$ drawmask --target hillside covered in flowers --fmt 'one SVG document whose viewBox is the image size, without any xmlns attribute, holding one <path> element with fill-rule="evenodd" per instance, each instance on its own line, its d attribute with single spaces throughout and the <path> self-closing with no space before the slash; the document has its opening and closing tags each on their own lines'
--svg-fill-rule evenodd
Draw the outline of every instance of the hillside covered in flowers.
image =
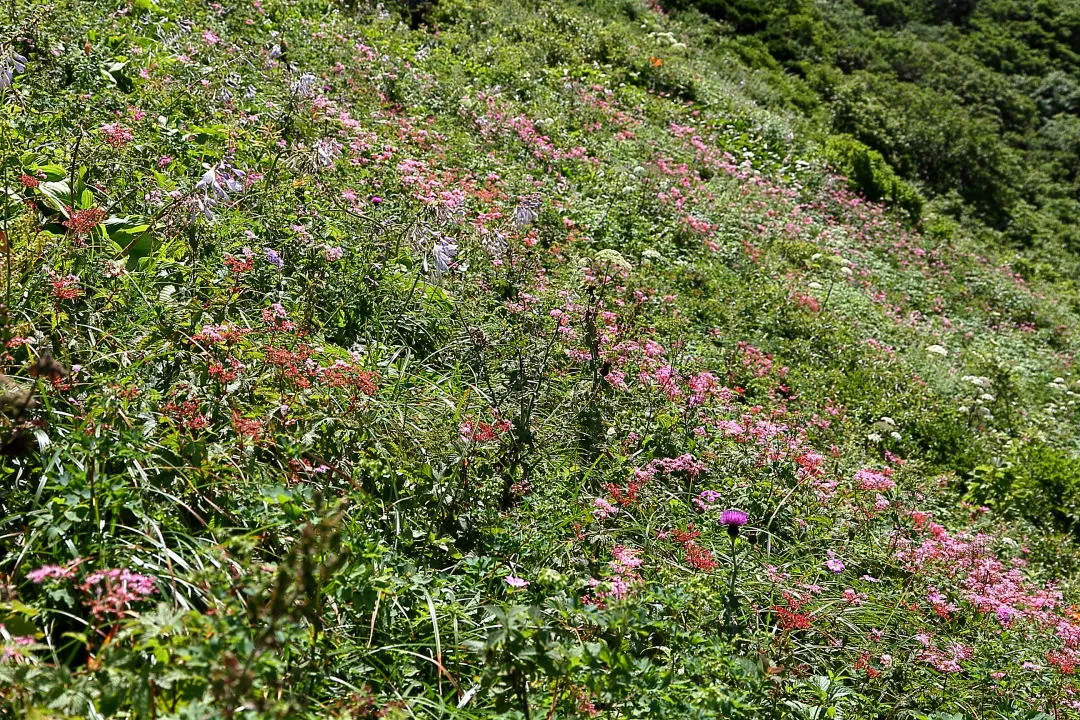
<svg viewBox="0 0 1080 720">
<path fill-rule="evenodd" d="M 809 120 L 753 98 L 754 70 L 719 52 L 706 26 L 650 0 L 452 0 L 372 3 L 365 0 L 13 0 L 0 8 L 0 718 L 543 718 L 1080 719 L 1080 555 L 1074 541 L 1080 514 L 1080 295 L 1071 277 L 1038 272 L 1030 257 L 930 205 L 864 146 L 822 137 Z"/>
</svg>

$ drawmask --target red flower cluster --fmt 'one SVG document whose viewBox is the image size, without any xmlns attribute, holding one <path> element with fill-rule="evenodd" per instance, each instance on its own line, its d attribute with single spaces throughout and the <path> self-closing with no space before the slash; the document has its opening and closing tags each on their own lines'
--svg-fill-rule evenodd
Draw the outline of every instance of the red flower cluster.
<svg viewBox="0 0 1080 720">
<path fill-rule="evenodd" d="M 682 546 L 686 554 L 686 560 L 694 568 L 708 572 L 714 570 L 718 565 L 710 550 L 700 546 L 695 542 L 701 533 L 693 528 L 693 525 L 689 525 L 686 530 L 676 529 L 671 532 L 671 539 Z"/>
<path fill-rule="evenodd" d="M 299 345 L 296 351 L 292 351 L 286 348 L 268 347 L 266 351 L 266 362 L 280 369 L 281 379 L 286 380 L 295 388 L 304 389 L 311 386 L 310 374 L 307 361 L 314 353 L 314 349 L 306 345 Z"/>
<path fill-rule="evenodd" d="M 714 570 L 718 565 L 713 556 L 710 550 L 701 547 L 693 543 L 690 543 L 684 546 L 686 551 L 686 559 L 696 569 L 708 572 Z"/>
<path fill-rule="evenodd" d="M 636 502 L 639 490 L 643 487 L 645 483 L 632 480 L 623 488 L 614 483 L 605 483 L 604 488 L 611 496 L 614 503 L 623 506 L 627 506 Z"/>
<path fill-rule="evenodd" d="M 75 236 L 80 237 L 90 234 L 107 217 L 107 213 L 103 210 L 99 208 L 91 208 L 75 211 L 68 207 L 69 219 L 63 223 Z"/>
<path fill-rule="evenodd" d="M 510 423 L 505 420 L 500 420 L 493 424 L 474 420 L 468 420 L 460 424 L 459 429 L 459 433 L 463 440 L 479 443 L 490 442 L 496 439 L 501 434 L 510 429 Z"/>
<path fill-rule="evenodd" d="M 52 289 L 52 295 L 60 300 L 73 300 L 79 297 L 83 292 L 79 284 L 79 278 L 75 275 L 70 275 L 63 277 L 57 277 L 50 282 Z"/>
<path fill-rule="evenodd" d="M 784 606 L 774 605 L 771 609 L 776 614 L 779 625 L 784 630 L 790 630 L 794 629 L 801 630 L 810 629 L 812 618 L 808 615 L 802 614 Z"/>
<path fill-rule="evenodd" d="M 337 388 L 353 387 L 364 395 L 371 396 L 376 393 L 380 377 L 377 372 L 363 370 L 343 362 L 339 361 L 333 365 L 321 369 L 320 373 L 322 380 L 328 387 Z"/>
<path fill-rule="evenodd" d="M 1077 664 L 1075 659 L 1068 653 L 1064 651 L 1050 651 L 1047 655 L 1047 662 L 1057 668 L 1063 675 L 1071 675 L 1075 670 Z"/>
<path fill-rule="evenodd" d="M 231 272 L 238 274 L 249 271 L 253 269 L 253 260 L 250 258 L 241 259 L 227 254 L 224 259 L 224 263 Z"/>
<path fill-rule="evenodd" d="M 861 670 L 865 672 L 866 676 L 871 679 L 881 676 L 881 671 L 874 667 L 870 661 L 870 653 L 861 653 L 855 663 L 853 669 L 857 672 Z"/>
<path fill-rule="evenodd" d="M 223 384 L 231 382 L 239 376 L 239 371 L 245 368 L 243 365 L 231 357 L 228 361 L 229 367 L 219 363 L 211 363 L 208 368 L 208 373 L 210 377 Z"/>
<path fill-rule="evenodd" d="M 207 416 L 201 413 L 201 404 L 199 400 L 191 399 L 179 403 L 175 402 L 169 402 L 162 407 L 162 411 L 167 415 L 180 427 L 193 431 L 201 430 L 209 424 Z"/>
<path fill-rule="evenodd" d="M 259 420 L 250 418 L 245 418 L 237 411 L 233 409 L 232 416 L 233 424 L 236 431 L 240 436 L 256 441 L 260 440 L 263 430 L 263 422 Z"/>
</svg>

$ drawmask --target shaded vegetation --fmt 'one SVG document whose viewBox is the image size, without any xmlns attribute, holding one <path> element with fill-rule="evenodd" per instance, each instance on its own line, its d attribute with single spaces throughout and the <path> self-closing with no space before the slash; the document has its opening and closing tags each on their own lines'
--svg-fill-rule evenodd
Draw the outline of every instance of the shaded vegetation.
<svg viewBox="0 0 1080 720">
<path fill-rule="evenodd" d="M 1080 113 L 1080 6 L 1072 0 L 974 0 L 919 2 L 865 0 L 819 3 L 808 0 L 673 0 L 664 6 L 700 13 L 723 24 L 713 43 L 725 52 L 733 51 L 750 67 L 760 71 L 765 89 L 757 95 L 769 104 L 798 110 L 819 132 L 848 134 L 880 154 L 893 170 L 937 201 L 930 209 L 960 219 L 969 213 L 1016 247 L 1034 248 L 1049 258 L 1063 248 L 1075 254 L 1080 248 L 1076 232 Z"/>
</svg>

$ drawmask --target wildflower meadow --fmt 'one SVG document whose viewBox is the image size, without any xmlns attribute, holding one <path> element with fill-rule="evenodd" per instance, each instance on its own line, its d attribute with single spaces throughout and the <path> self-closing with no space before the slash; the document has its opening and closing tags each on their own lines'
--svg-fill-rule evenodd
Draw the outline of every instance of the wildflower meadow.
<svg viewBox="0 0 1080 720">
<path fill-rule="evenodd" d="M 1074 280 L 955 206 L 944 191 L 926 204 L 894 177 L 894 197 L 869 197 L 810 116 L 762 99 L 752 62 L 715 44 L 705 20 L 652 0 L 10 0 L 0 8 L 0 718 L 202 719 L 385 718 L 1080 719 L 1080 405 L 1080 294 Z"/>
</svg>

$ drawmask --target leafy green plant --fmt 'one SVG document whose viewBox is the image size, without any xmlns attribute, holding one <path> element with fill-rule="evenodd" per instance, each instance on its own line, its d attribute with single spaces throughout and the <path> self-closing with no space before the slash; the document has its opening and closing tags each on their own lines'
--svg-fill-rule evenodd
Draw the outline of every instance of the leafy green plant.
<svg viewBox="0 0 1080 720">
<path fill-rule="evenodd" d="M 825 157 L 839 173 L 849 178 L 853 187 L 871 200 L 884 202 L 902 209 L 915 221 L 921 218 L 924 200 L 916 189 L 896 175 L 880 154 L 849 136 L 831 136 L 825 144 Z"/>
</svg>

